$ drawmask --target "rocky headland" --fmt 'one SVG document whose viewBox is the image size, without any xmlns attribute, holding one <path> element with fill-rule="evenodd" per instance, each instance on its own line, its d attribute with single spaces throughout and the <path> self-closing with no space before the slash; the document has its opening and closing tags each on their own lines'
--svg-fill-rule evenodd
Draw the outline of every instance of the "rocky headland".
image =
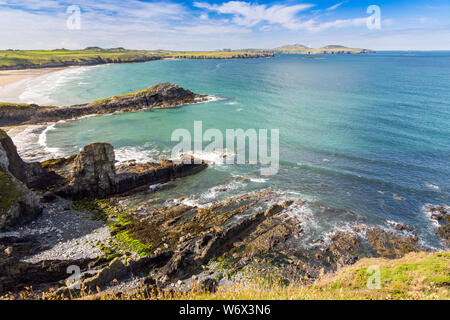
<svg viewBox="0 0 450 320">
<path fill-rule="evenodd" d="M 0 126 L 10 126 L 24 124 L 30 124 L 52 122 L 61 120 L 74 119 L 85 116 L 100 114 L 109 114 L 119 112 L 129 112 L 143 110 L 148 110 L 154 108 L 168 108 L 207 101 L 207 95 L 196 94 L 175 84 L 167 83 L 161 83 L 139 91 L 95 101 L 87 104 L 64 107 L 46 106 L 40 106 L 33 104 L 22 104 L 0 103 Z"/>
</svg>

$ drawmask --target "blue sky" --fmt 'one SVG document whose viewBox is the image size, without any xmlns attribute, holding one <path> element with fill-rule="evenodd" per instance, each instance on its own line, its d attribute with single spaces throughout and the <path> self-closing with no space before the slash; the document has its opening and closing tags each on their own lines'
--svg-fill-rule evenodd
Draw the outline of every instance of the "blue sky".
<svg viewBox="0 0 450 320">
<path fill-rule="evenodd" d="M 379 50 L 450 50 L 450 2 L 438 0 L 433 1 L 417 0 L 386 1 L 378 0 L 365 1 L 347 0 L 228 1 L 206 0 L 187 1 L 93 0 L 64 1 L 54 0 L 0 0 L 0 48 L 35 49 L 67 48 L 76 49 L 88 46 L 117 47 L 140 49 L 212 50 L 224 48 L 271 48 L 286 44 L 298 43 L 314 47 L 336 44 Z M 371 29 L 367 28 L 367 8 L 371 5 L 377 5 L 381 12 L 381 29 Z M 74 4 L 80 8 L 81 29 L 69 29 L 66 22 L 70 15 L 66 9 Z"/>
</svg>

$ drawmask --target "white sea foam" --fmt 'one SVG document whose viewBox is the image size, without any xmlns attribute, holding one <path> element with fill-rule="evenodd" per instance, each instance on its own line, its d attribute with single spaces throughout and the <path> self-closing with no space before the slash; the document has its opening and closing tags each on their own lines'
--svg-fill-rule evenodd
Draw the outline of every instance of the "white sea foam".
<svg viewBox="0 0 450 320">
<path fill-rule="evenodd" d="M 225 101 L 229 99 L 226 98 L 213 95 L 208 95 L 207 98 L 206 102 L 210 102 Z"/>
<path fill-rule="evenodd" d="M 439 222 L 435 219 L 432 218 L 433 212 L 427 208 L 430 207 L 435 207 L 435 205 L 427 204 L 422 207 L 422 211 L 431 223 L 433 227 L 433 228 L 437 228 L 440 226 Z M 450 206 L 444 205 L 441 206 L 444 207 L 447 212 L 449 212 L 450 210 Z"/>
<path fill-rule="evenodd" d="M 258 178 L 244 175 L 240 175 L 232 174 L 233 177 L 237 177 L 242 178 L 246 180 L 248 180 L 252 182 L 259 183 L 264 183 L 268 181 L 268 178 Z"/>
<path fill-rule="evenodd" d="M 436 185 L 429 183 L 425 183 L 425 186 L 430 189 L 440 191 L 440 187 Z"/>
<path fill-rule="evenodd" d="M 19 101 L 26 103 L 34 103 L 42 105 L 49 105 L 57 103 L 51 97 L 57 89 L 72 81 L 82 79 L 82 74 L 92 67 L 79 67 L 77 68 L 70 68 L 59 71 L 52 72 L 29 80 L 23 83 L 25 88 L 19 97 Z"/>
<path fill-rule="evenodd" d="M 229 158 L 233 157 L 236 155 L 234 153 L 230 152 L 226 149 L 222 149 L 224 150 L 218 150 L 210 152 L 198 151 L 186 152 L 182 153 L 185 155 L 189 155 L 199 159 L 203 160 L 209 164 L 212 165 L 223 165 L 226 163 L 226 159 Z M 182 154 L 178 154 L 177 156 L 171 159 L 172 160 L 179 159 L 181 155 Z"/>
<path fill-rule="evenodd" d="M 123 163 L 131 160 L 135 160 L 138 163 L 156 162 L 160 160 L 163 155 L 159 150 L 155 148 L 149 149 L 148 146 L 150 145 L 146 145 L 142 147 L 134 147 L 130 146 L 118 148 L 115 151 L 116 160 L 120 163 Z"/>
<path fill-rule="evenodd" d="M 45 125 L 30 125 L 25 128 L 21 127 L 14 128 L 8 131 L 8 135 L 10 136 L 17 148 L 19 155 L 26 161 L 43 161 L 56 157 L 58 153 L 58 149 L 54 148 L 48 148 L 46 144 L 46 133 L 50 130 L 52 130 L 54 125 L 49 126 Z"/>
</svg>

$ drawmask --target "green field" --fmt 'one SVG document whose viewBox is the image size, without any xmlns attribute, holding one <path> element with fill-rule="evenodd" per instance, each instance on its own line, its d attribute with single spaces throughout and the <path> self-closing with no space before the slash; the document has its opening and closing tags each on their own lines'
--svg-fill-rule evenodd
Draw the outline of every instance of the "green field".
<svg viewBox="0 0 450 320">
<path fill-rule="evenodd" d="M 159 58 L 159 55 L 152 52 L 128 50 L 116 49 L 97 49 L 71 50 L 59 49 L 57 50 L 6 50 L 0 51 L 0 69 L 6 69 L 14 67 L 19 68 L 53 66 L 76 65 L 105 63 L 124 62 L 130 62 L 144 60 L 150 60 Z"/>
<path fill-rule="evenodd" d="M 181 52 L 157 50 L 152 51 L 138 50 L 127 50 L 122 48 L 104 49 L 93 47 L 82 50 L 68 50 L 64 49 L 50 50 L 4 50 L 0 51 L 0 69 L 20 69 L 29 68 L 52 67 L 76 65 L 86 65 L 108 63 L 133 62 L 138 62 L 163 59 L 164 58 L 186 58 L 194 59 L 198 58 L 211 59 L 209 58 L 222 59 L 240 58 L 251 57 L 257 57 L 261 55 L 260 53 L 251 53 L 240 51 L 227 52 L 223 51 L 197 52 Z"/>
</svg>

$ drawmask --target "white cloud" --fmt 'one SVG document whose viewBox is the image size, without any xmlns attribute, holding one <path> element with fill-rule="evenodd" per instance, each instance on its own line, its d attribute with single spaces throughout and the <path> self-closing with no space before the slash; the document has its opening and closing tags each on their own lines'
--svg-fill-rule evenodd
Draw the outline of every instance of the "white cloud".
<svg viewBox="0 0 450 320">
<path fill-rule="evenodd" d="M 310 21 L 304 23 L 304 27 L 308 30 L 314 32 L 324 31 L 324 30 L 332 28 L 356 27 L 361 26 L 365 26 L 366 24 L 367 19 L 368 18 L 364 17 L 363 18 L 347 19 L 339 19 L 334 21 L 319 23 L 317 23 L 313 20 L 308 20 Z"/>
<path fill-rule="evenodd" d="M 348 0 L 344 1 L 343 1 L 332 6 L 326 9 L 328 11 L 333 11 L 340 7 L 342 5 L 350 1 Z"/>
<path fill-rule="evenodd" d="M 224 34 L 228 34 L 251 33 L 251 29 L 234 26 L 221 25 L 207 24 L 195 24 L 197 25 L 175 27 L 174 30 L 181 31 L 187 34 L 204 35 L 218 34 L 216 35 Z"/>
<path fill-rule="evenodd" d="M 194 2 L 194 6 L 221 14 L 228 14 L 233 16 L 232 22 L 238 25 L 248 27 L 253 27 L 259 24 L 264 24 L 258 29 L 263 32 L 273 30 L 273 26 L 280 25 L 285 28 L 293 31 L 304 30 L 312 32 L 318 32 L 332 28 L 338 28 L 362 26 L 366 24 L 366 18 L 343 19 L 327 22 L 320 22 L 314 18 L 303 20 L 298 17 L 298 13 L 313 7 L 313 4 L 283 5 L 272 5 L 254 4 L 241 1 L 231 1 L 219 5 L 202 2 Z M 348 1 L 343 1 L 327 9 L 334 10 Z"/>
<path fill-rule="evenodd" d="M 49 9 L 53 9 L 62 7 L 62 5 L 59 1 L 53 0 L 29 0 L 25 1 L 11 0 L 3 0 L 5 1 L 0 1 L 0 5 L 4 5 L 12 7 L 19 7 L 28 9 L 33 10 Z"/>
<path fill-rule="evenodd" d="M 290 30 L 296 30 L 300 29 L 302 24 L 297 17 L 298 13 L 306 10 L 314 6 L 313 4 L 281 5 L 272 5 L 256 4 L 239 1 L 230 1 L 220 5 L 201 2 L 194 2 L 195 7 L 204 9 L 222 14 L 228 14 L 233 15 L 232 21 L 236 24 L 248 27 L 252 27 L 260 23 L 279 24 Z"/>
</svg>

